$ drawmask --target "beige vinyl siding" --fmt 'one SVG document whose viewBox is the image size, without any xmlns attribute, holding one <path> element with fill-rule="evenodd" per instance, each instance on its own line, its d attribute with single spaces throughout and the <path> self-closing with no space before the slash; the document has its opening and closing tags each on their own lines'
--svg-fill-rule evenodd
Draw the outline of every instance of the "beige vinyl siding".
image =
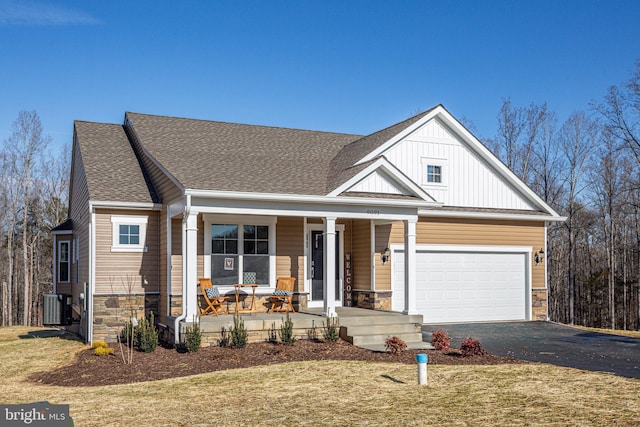
<svg viewBox="0 0 640 427">
<path fill-rule="evenodd" d="M 198 219 L 197 228 L 198 226 L 197 239 L 197 277 L 199 278 L 204 277 L 204 224 L 202 215 L 200 215 Z M 197 286 L 197 283 L 193 285 Z"/>
<path fill-rule="evenodd" d="M 167 245 L 168 244 L 167 237 L 167 212 L 165 208 L 163 208 L 159 215 L 159 290 L 160 294 L 159 301 L 159 311 L 162 316 L 166 315 L 168 308 L 169 301 L 167 295 L 168 278 L 167 269 L 168 263 L 167 258 L 168 254 Z"/>
<path fill-rule="evenodd" d="M 84 292 L 84 283 L 90 281 L 89 274 L 89 228 L 91 217 L 89 207 L 89 192 L 81 154 L 77 139 L 74 134 L 72 168 L 72 180 L 70 184 L 70 194 L 69 217 L 72 221 L 73 227 L 73 235 L 78 241 L 79 258 L 77 263 L 72 268 L 72 281 L 70 293 L 72 294 L 74 307 L 79 311 L 80 293 Z M 75 269 L 80 269 L 77 275 Z"/>
<path fill-rule="evenodd" d="M 171 248 L 171 295 L 182 295 L 182 231 L 181 233 L 182 225 L 182 219 L 177 219 L 173 218 L 171 222 L 172 226 Z"/>
<path fill-rule="evenodd" d="M 389 245 L 392 228 L 392 224 L 387 224 L 383 225 L 377 225 L 375 228 L 375 252 L 374 256 L 375 268 L 375 290 L 380 291 L 387 290 L 391 290 L 391 262 L 387 262 L 386 264 L 382 265 L 381 255 Z"/>
<path fill-rule="evenodd" d="M 353 277 L 354 289 L 359 290 L 371 290 L 371 228 L 369 220 L 354 220 L 352 223 L 352 230 L 351 239 L 353 263 Z"/>
<path fill-rule="evenodd" d="M 276 277 L 296 277 L 296 285 L 295 289 L 300 292 L 304 291 L 304 220 L 300 217 L 279 217 L 276 226 Z"/>
<path fill-rule="evenodd" d="M 525 221 L 487 220 L 459 219 L 430 218 L 421 217 L 417 223 L 416 232 L 416 244 L 480 245 L 517 246 L 531 247 L 533 253 L 544 247 L 545 234 L 544 222 Z M 532 288 L 545 288 L 544 266 L 542 265 L 532 266 Z M 394 223 L 391 231 L 389 243 L 404 244 L 404 226 L 402 222 Z"/>
<path fill-rule="evenodd" d="M 96 213 L 95 225 L 96 229 L 96 273 L 95 294 L 104 294 L 154 293 L 159 292 L 160 275 L 159 270 L 159 224 L 160 216 L 158 211 L 122 210 L 116 210 L 98 209 Z M 112 252 L 112 226 L 111 219 L 112 215 L 148 216 L 148 220 L 146 232 L 146 252 Z"/>
</svg>

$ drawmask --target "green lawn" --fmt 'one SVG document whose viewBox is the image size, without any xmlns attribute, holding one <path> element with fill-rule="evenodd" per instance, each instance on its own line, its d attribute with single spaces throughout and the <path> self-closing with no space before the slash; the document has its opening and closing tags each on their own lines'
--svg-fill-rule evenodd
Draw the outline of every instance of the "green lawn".
<svg viewBox="0 0 640 427">
<path fill-rule="evenodd" d="M 18 339 L 33 328 L 0 328 L 1 403 L 22 403 L 46 400 L 52 403 L 69 404 L 76 426 L 165 426 L 252 425 L 505 425 L 638 425 L 640 421 L 640 381 L 602 374 L 544 365 L 462 366 L 429 366 L 429 385 L 417 386 L 415 366 L 396 364 L 357 362 L 301 362 L 205 374 L 169 380 L 116 386 L 69 388 L 39 385 L 25 382 L 27 374 L 68 363 L 82 346 L 77 342 L 56 338 Z"/>
</svg>

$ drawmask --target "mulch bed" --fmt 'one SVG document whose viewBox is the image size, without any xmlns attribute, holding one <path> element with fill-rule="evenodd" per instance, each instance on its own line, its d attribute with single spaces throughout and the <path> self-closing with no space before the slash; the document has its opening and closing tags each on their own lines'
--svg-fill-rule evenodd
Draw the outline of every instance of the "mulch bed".
<svg viewBox="0 0 640 427">
<path fill-rule="evenodd" d="M 416 354 L 427 352 L 430 364 L 463 365 L 469 364 L 484 365 L 528 363 L 522 360 L 486 354 L 482 356 L 463 357 L 455 350 L 448 352 L 416 350 L 408 350 L 396 355 L 389 353 L 371 351 L 359 348 L 342 341 L 335 343 L 324 341 L 299 340 L 292 346 L 279 343 L 262 342 L 248 344 L 246 348 L 205 347 L 194 353 L 180 353 L 174 349 L 158 348 L 152 353 L 134 352 L 132 364 L 124 364 L 116 343 L 114 355 L 104 356 L 95 356 L 92 349 L 81 350 L 72 363 L 52 371 L 38 373 L 31 376 L 30 380 L 39 383 L 60 386 L 88 386 L 109 385 L 158 380 L 223 370 L 251 367 L 297 361 L 332 360 L 349 360 L 416 364 Z"/>
</svg>

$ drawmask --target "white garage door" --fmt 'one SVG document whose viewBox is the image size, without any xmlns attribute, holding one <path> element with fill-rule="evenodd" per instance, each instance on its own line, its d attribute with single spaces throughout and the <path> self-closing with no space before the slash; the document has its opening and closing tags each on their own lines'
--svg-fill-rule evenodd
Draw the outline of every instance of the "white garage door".
<svg viewBox="0 0 640 427">
<path fill-rule="evenodd" d="M 418 250 L 416 254 L 417 271 L 415 303 L 418 313 L 422 314 L 426 323 L 481 321 L 526 320 L 527 309 L 527 253 L 503 252 L 435 251 Z M 395 251 L 392 256 L 393 270 L 393 282 L 392 309 L 401 312 L 404 308 L 404 251 Z"/>
</svg>

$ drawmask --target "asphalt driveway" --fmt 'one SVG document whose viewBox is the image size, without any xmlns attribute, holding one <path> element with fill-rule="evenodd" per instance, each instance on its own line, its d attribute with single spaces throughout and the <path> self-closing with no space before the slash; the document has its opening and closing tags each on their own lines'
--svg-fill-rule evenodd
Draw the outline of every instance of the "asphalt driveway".
<svg viewBox="0 0 640 427">
<path fill-rule="evenodd" d="M 514 322 L 422 325 L 423 340 L 430 343 L 432 330 L 442 329 L 451 336 L 451 347 L 458 348 L 465 337 L 477 338 L 485 349 L 493 354 L 518 358 L 531 361 L 587 370 L 611 373 L 626 377 L 640 379 L 640 339 L 586 331 L 554 323 L 537 321 L 533 322 Z"/>
</svg>

